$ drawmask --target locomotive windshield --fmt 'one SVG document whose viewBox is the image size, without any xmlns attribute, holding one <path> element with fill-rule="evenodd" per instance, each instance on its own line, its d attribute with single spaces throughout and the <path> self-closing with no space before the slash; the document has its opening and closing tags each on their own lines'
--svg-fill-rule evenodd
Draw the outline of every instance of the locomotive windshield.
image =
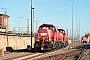
<svg viewBox="0 0 90 60">
<path fill-rule="evenodd" d="M 59 32 L 64 33 L 66 32 L 62 29 L 58 29 Z"/>
<path fill-rule="evenodd" d="M 55 26 L 54 26 L 50 24 L 44 24 L 39 27 L 40 30 L 44 29 L 48 30 L 52 30 L 56 31 L 56 30 Z"/>
<path fill-rule="evenodd" d="M 44 26 L 39 29 L 41 29 L 52 30 L 53 27 L 49 26 L 49 27 Z"/>
</svg>

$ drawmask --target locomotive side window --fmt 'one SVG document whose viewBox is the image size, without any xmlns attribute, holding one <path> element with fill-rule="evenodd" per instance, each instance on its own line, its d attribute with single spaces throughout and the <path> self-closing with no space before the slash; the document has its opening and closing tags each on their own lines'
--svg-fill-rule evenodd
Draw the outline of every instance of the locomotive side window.
<svg viewBox="0 0 90 60">
<path fill-rule="evenodd" d="M 64 32 L 60 29 L 59 28 L 59 32 L 63 33 Z"/>
<path fill-rule="evenodd" d="M 47 27 L 47 30 L 51 30 L 52 27 Z"/>
<path fill-rule="evenodd" d="M 43 30 L 41 29 L 46 29 L 46 27 L 42 27 L 39 29 Z"/>
<path fill-rule="evenodd" d="M 61 30 L 60 32 L 62 33 L 64 31 Z"/>
<path fill-rule="evenodd" d="M 53 30 L 56 32 L 55 26 L 54 28 L 53 26 Z"/>
<path fill-rule="evenodd" d="M 65 31 L 62 32 L 65 33 Z"/>
</svg>

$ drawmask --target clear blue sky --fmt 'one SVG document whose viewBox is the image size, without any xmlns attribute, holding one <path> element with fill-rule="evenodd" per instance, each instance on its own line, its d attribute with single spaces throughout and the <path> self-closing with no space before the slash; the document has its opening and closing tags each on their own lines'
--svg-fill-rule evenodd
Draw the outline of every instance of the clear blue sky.
<svg viewBox="0 0 90 60">
<path fill-rule="evenodd" d="M 72 26 L 72 4 L 71 0 L 33 0 L 33 4 L 32 2 L 34 8 L 35 8 L 34 12 L 35 12 L 34 20 L 37 21 L 38 21 L 39 25 L 38 23 L 38 26 L 43 23 L 50 23 L 56 26 L 58 26 L 58 28 L 62 28 L 63 27 L 64 29 L 68 29 L 69 31 L 69 36 L 70 34 L 70 29 L 72 28 L 71 24 Z M 18 27 L 18 18 L 16 17 L 24 17 L 19 19 L 20 21 L 20 26 L 22 27 L 26 27 L 27 25 L 27 19 L 31 20 L 30 19 L 30 0 L 0 0 L 0 8 L 9 8 L 6 10 L 8 15 L 10 16 L 9 21 L 10 30 L 14 29 L 12 28 L 14 27 Z M 90 6 L 89 8 L 90 4 L 90 0 L 73 0 L 73 12 L 74 28 L 74 33 L 76 29 L 76 11 L 78 11 L 77 15 L 77 19 L 79 22 L 79 16 L 80 18 L 81 34 L 81 36 L 85 34 L 84 33 L 90 30 L 89 26 L 90 18 Z M 4 10 L 2 9 L 0 9 L 0 13 L 4 13 Z M 23 28 L 22 30 L 27 30 Z M 36 28 L 36 24 L 34 24 L 35 26 Z M 36 32 L 36 29 L 35 30 Z"/>
</svg>

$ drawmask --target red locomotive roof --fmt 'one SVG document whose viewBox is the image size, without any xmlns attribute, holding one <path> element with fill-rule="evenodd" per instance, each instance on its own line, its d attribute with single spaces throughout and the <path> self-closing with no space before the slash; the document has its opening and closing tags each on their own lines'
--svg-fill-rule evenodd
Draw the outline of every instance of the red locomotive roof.
<svg viewBox="0 0 90 60">
<path fill-rule="evenodd" d="M 66 31 L 63 29 L 57 29 L 59 30 Z"/>
<path fill-rule="evenodd" d="M 41 27 L 45 26 L 46 27 L 50 26 L 55 27 L 54 25 L 50 24 L 43 24 L 39 27 Z"/>
<path fill-rule="evenodd" d="M 65 30 L 63 29 L 57 29 L 60 30 Z"/>
</svg>

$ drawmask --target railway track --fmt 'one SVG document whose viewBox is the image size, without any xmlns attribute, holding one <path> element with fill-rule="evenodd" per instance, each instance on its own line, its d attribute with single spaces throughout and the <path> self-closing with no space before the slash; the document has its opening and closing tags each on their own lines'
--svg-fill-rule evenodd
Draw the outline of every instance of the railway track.
<svg viewBox="0 0 90 60">
<path fill-rule="evenodd" d="M 57 52 L 63 51 L 61 53 L 67 52 L 62 50 L 66 50 L 64 47 L 63 49 L 51 51 L 49 52 L 40 53 L 36 52 L 38 53 L 27 54 L 20 56 L 13 57 L 11 58 L 3 59 L 6 60 L 29 60 L 30 59 L 31 60 L 40 58 L 46 56 L 51 56 L 56 54 L 60 54 Z M 68 50 L 67 49 L 67 51 L 68 51 Z"/>
<path fill-rule="evenodd" d="M 83 49 L 85 48 L 81 49 L 83 48 L 77 49 L 72 49 L 68 50 L 67 48 L 62 48 L 64 49 L 60 49 L 52 51 L 41 53 L 38 52 L 29 54 L 25 54 L 20 56 L 16 56 L 11 58 L 3 59 L 6 60 L 84 60 L 82 59 L 90 60 L 90 56 L 89 58 L 90 54 L 90 49 Z M 82 47 L 82 46 L 81 45 L 81 47 Z M 86 59 L 87 58 L 89 59 Z"/>
<path fill-rule="evenodd" d="M 86 59 L 86 60 L 90 60 L 90 57 L 89 56 L 90 56 L 90 49 L 87 50 L 72 50 L 72 51 L 69 51 L 67 53 L 66 52 L 64 52 L 60 54 L 59 52 L 60 52 L 60 50 L 57 51 L 53 51 L 53 52 L 45 52 L 45 53 L 33 53 L 33 54 L 26 54 L 27 55 L 17 56 L 17 57 L 9 58 L 4 60 L 85 60 Z M 54 53 L 56 53 L 55 55 Z M 58 53 L 57 53 L 58 52 Z M 87 58 L 87 59 L 86 58 Z"/>
<path fill-rule="evenodd" d="M 90 49 L 85 49 L 82 53 L 78 59 L 79 60 L 90 60 Z"/>
<path fill-rule="evenodd" d="M 13 52 L 5 52 L 7 51 L 3 52 L 4 54 L 4 55 L 12 53 Z M 2 56 L 2 52 L 0 52 L 0 56 Z"/>
<path fill-rule="evenodd" d="M 85 46 L 87 45 L 83 46 L 83 50 L 82 48 L 80 49 L 73 50 L 69 52 L 61 54 L 51 55 L 53 56 L 48 56 L 43 58 L 42 56 L 42 58 L 34 59 L 35 60 L 90 60 L 90 46 Z M 86 49 L 87 48 L 89 49 Z"/>
<path fill-rule="evenodd" d="M 42 53 L 34 53 L 30 54 L 26 54 L 18 56 L 16 56 L 11 58 L 3 59 L 6 60 L 21 60 L 25 59 L 29 57 L 34 58 L 35 56 L 42 55 Z"/>
<path fill-rule="evenodd" d="M 75 60 L 77 57 L 82 51 L 78 50 L 74 50 L 70 51 L 66 53 L 61 54 L 57 54 L 50 56 L 40 58 L 36 59 L 32 59 L 35 60 Z"/>
</svg>

